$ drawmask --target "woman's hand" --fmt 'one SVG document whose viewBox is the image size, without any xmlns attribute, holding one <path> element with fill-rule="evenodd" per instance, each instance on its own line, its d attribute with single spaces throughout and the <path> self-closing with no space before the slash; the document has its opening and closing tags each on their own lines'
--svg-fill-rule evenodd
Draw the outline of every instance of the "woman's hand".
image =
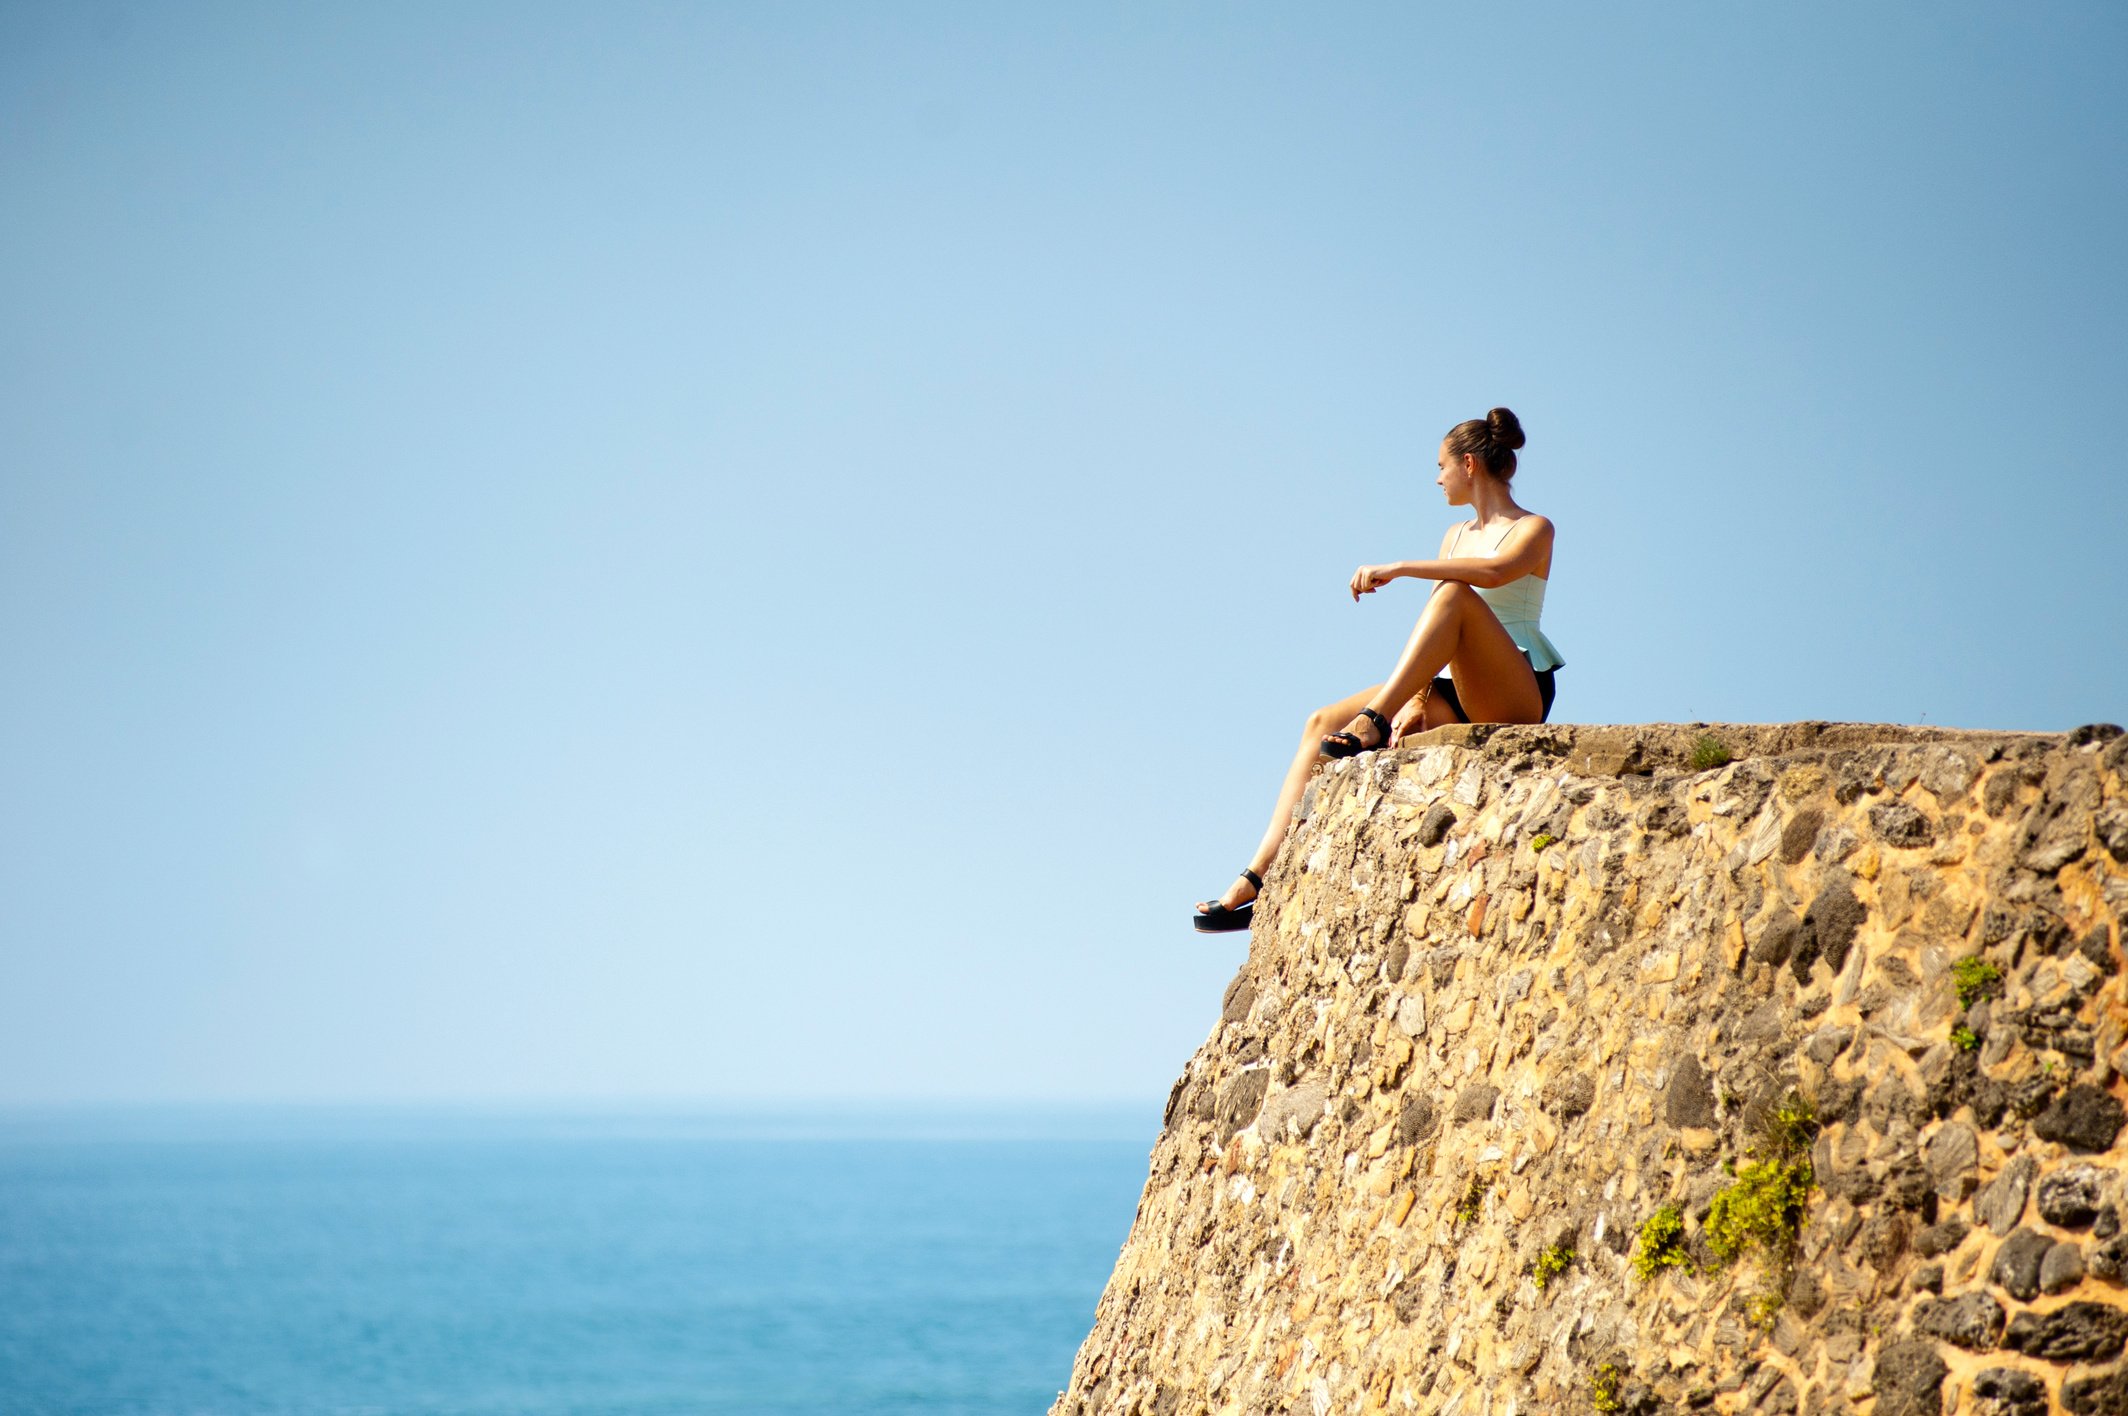
<svg viewBox="0 0 2128 1416">
<path fill-rule="evenodd" d="M 1392 717 L 1390 738 L 1387 745 L 1392 747 L 1398 745 L 1408 736 L 1415 736 L 1424 729 L 1425 705 L 1427 694 L 1421 693 L 1407 700 Z"/>
<path fill-rule="evenodd" d="M 1370 593 L 1397 577 L 1398 568 L 1393 565 L 1360 566 L 1350 581 L 1350 589 L 1355 602 L 1361 594 Z"/>
</svg>

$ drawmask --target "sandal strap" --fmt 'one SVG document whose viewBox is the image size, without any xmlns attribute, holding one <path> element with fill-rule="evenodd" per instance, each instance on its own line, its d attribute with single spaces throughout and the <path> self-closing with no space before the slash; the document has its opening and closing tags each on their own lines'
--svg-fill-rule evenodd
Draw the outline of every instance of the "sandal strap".
<svg viewBox="0 0 2128 1416">
<path fill-rule="evenodd" d="M 1252 869 L 1244 869 L 1240 874 L 1242 878 L 1246 879 L 1259 891 L 1263 890 L 1264 880 Z"/>
<path fill-rule="evenodd" d="M 1391 734 L 1391 724 L 1385 717 L 1370 707 L 1362 707 L 1359 711 L 1360 715 L 1372 720 L 1380 731 L 1381 736 L 1380 741 L 1386 744 Z"/>
</svg>

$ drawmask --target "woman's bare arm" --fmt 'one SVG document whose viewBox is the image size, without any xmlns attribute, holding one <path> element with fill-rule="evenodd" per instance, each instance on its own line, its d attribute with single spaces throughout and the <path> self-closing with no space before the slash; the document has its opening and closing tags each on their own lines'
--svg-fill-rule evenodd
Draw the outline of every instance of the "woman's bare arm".
<svg viewBox="0 0 2128 1416">
<path fill-rule="evenodd" d="M 1496 552 L 1487 556 L 1411 561 L 1359 568 L 1350 584 L 1354 599 L 1398 578 L 1458 581 L 1482 588 L 1495 588 L 1537 571 L 1547 562 L 1555 530 L 1547 518 L 1533 514 L 1519 519 Z"/>
</svg>

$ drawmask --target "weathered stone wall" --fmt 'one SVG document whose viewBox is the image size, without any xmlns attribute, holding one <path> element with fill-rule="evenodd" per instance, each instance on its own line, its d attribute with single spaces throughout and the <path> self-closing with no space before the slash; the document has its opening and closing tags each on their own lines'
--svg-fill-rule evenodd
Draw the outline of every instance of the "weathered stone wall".
<svg viewBox="0 0 2128 1416">
<path fill-rule="evenodd" d="M 1136 1220 L 1055 1413 L 1505 1413 L 1591 1411 L 2128 1413 L 2128 1142 L 2122 1139 L 2128 1028 L 2120 921 L 2128 902 L 2128 740 L 2109 728 L 2052 737 L 1798 723 L 1774 727 L 1442 729 L 1408 748 L 1331 765 L 1318 781 L 1260 902 L 1248 961 L 1228 989 L 1219 1021 L 1174 1088 Z M 1807 1190 L 1779 1239 L 1718 1264 L 1708 1222 L 1783 1135 Z M 1640 1278 L 1632 1261 L 1649 1219 L 1674 1202 L 1683 1223 L 1674 1263 Z M 1693 745 L 1709 732 L 1737 757 L 1717 770 L 1690 770 Z"/>
</svg>

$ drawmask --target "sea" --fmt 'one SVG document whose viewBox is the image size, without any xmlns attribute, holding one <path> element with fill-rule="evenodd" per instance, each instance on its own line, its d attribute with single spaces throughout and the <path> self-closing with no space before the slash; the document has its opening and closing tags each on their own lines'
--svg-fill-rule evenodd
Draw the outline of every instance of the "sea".
<svg viewBox="0 0 2128 1416">
<path fill-rule="evenodd" d="M 161 1108 L 0 1112 L 0 1411 L 9 1416 L 718 1416 L 1039 1416 L 1062 1388 L 1134 1214 L 1159 1117 L 1141 1112 L 1020 1108 L 595 1109 Z"/>
</svg>

